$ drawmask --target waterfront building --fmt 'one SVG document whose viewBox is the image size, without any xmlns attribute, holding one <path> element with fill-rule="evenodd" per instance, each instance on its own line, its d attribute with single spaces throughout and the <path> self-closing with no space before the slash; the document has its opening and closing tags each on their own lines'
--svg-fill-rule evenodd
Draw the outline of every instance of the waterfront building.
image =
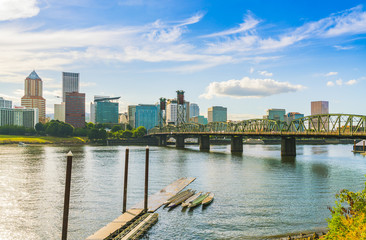
<svg viewBox="0 0 366 240">
<path fill-rule="evenodd" d="M 119 115 L 118 117 L 119 106 L 118 99 L 121 97 L 108 98 L 110 97 L 106 98 L 102 98 L 96 99 L 94 100 L 95 104 L 95 122 L 98 123 L 118 123 Z"/>
<path fill-rule="evenodd" d="M 8 100 L 6 100 L 2 97 L 0 97 L 0 108 L 12 108 L 12 101 Z"/>
<path fill-rule="evenodd" d="M 205 116 L 199 115 L 197 116 L 193 116 L 195 117 L 190 118 L 190 122 L 197 123 L 201 124 L 206 125 L 208 122 L 207 118 L 203 117 Z"/>
<path fill-rule="evenodd" d="M 200 112 L 200 110 L 198 104 L 195 103 L 191 103 L 189 106 L 189 118 L 191 119 L 192 117 L 199 116 Z"/>
<path fill-rule="evenodd" d="M 285 117 L 285 121 L 289 124 L 291 121 L 304 117 L 304 114 L 303 114 L 296 112 L 290 112 L 286 114 Z"/>
<path fill-rule="evenodd" d="M 136 106 L 135 111 L 135 128 L 142 126 L 143 126 L 148 130 L 158 125 L 158 106 L 156 105 L 140 104 Z"/>
<path fill-rule="evenodd" d="M 126 112 L 122 113 L 121 114 L 120 112 L 119 117 L 118 123 L 123 124 L 129 124 L 128 117 L 128 113 Z"/>
<path fill-rule="evenodd" d="M 24 96 L 21 99 L 21 106 L 28 108 L 37 108 L 39 113 L 39 118 L 37 121 L 44 123 L 45 123 L 46 107 L 46 101 L 43 97 L 43 84 L 41 79 L 34 70 L 30 73 L 30 74 L 25 80 Z"/>
<path fill-rule="evenodd" d="M 311 104 L 311 115 L 325 114 L 329 114 L 329 102 L 327 101 L 312 101 Z M 325 122 L 323 126 L 319 125 L 318 123 L 318 119 L 313 119 L 311 128 L 314 129 L 321 128 L 328 129 L 328 124 L 326 121 L 326 117 L 322 117 L 322 121 L 324 121 Z M 320 130 L 322 129 L 317 129 Z"/>
<path fill-rule="evenodd" d="M 62 73 L 62 82 L 63 102 L 67 101 L 66 100 L 66 93 L 69 92 L 79 92 L 79 73 L 63 72 Z"/>
<path fill-rule="evenodd" d="M 129 105 L 128 108 L 128 115 L 129 125 L 132 127 L 130 128 L 134 128 L 136 127 L 135 120 L 136 109 L 136 105 Z"/>
<path fill-rule="evenodd" d="M 327 101 L 312 101 L 311 104 L 311 115 L 325 114 L 329 114 L 329 102 Z"/>
<path fill-rule="evenodd" d="M 169 99 L 167 100 L 166 111 L 166 123 L 168 124 L 172 124 L 176 125 L 177 124 L 178 114 L 178 104 L 176 99 Z M 183 107 L 184 111 L 184 118 L 186 122 L 189 122 L 190 107 L 190 103 L 188 101 L 184 101 Z"/>
<path fill-rule="evenodd" d="M 54 104 L 54 120 L 58 120 L 64 122 L 65 122 L 65 102 L 60 103 L 62 104 Z"/>
<path fill-rule="evenodd" d="M 218 106 L 214 106 L 210 108 L 208 108 L 208 123 L 213 122 L 226 122 L 227 120 L 227 109 L 226 107 Z"/>
<path fill-rule="evenodd" d="M 81 128 L 85 126 L 85 93 L 71 92 L 67 92 L 65 98 L 65 122 L 71 124 L 73 127 L 77 128 Z"/>
<path fill-rule="evenodd" d="M 96 122 L 96 105 L 95 101 L 101 99 L 105 98 L 109 98 L 109 96 L 105 96 L 95 95 L 94 98 L 94 102 L 91 102 L 90 105 L 90 117 L 89 122 L 92 122 L 94 125 Z"/>
<path fill-rule="evenodd" d="M 281 121 L 285 121 L 285 117 L 286 111 L 285 109 L 268 109 L 267 112 L 267 114 L 265 118 L 270 120 Z"/>
<path fill-rule="evenodd" d="M 23 126 L 27 128 L 34 128 L 35 126 L 39 121 L 39 109 L 37 108 L 27 108 L 23 107 L 21 108 L 17 107 L 19 108 L 0 108 L 0 126 L 13 125 L 19 126 Z"/>
</svg>

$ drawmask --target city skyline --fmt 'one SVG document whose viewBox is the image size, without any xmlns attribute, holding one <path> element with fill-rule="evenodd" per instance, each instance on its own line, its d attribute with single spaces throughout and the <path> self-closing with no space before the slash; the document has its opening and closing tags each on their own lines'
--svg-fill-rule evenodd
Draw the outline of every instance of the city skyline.
<svg viewBox="0 0 366 240">
<path fill-rule="evenodd" d="M 183 4 L 176 1 L 111 1 L 102 5 L 97 1 L 78 1 L 66 4 L 54 1 L 42 2 L 34 0 L 15 6 L 4 4 L 0 6 L 0 47 L 3 53 L 0 57 L 2 65 L 0 72 L 0 97 L 13 101 L 13 105 L 20 105 L 24 79 L 34 69 L 42 78 L 48 114 L 53 112 L 53 104 L 60 102 L 55 96 L 62 96 L 62 71 L 81 73 L 80 91 L 86 93 L 86 104 L 89 105 L 95 95 L 121 96 L 120 111 L 127 111 L 127 105 L 152 104 L 158 102 L 160 97 L 174 98 L 176 89 L 184 89 L 187 101 L 197 103 L 205 116 L 209 107 L 218 105 L 228 107 L 228 119 L 237 120 L 262 117 L 268 108 L 284 108 L 288 112 L 299 112 L 310 116 L 310 101 L 331 101 L 331 113 L 341 113 L 366 114 L 354 103 L 364 99 L 362 91 L 366 84 L 365 53 L 366 13 L 361 1 L 336 2 L 324 1 L 320 3 L 313 1 L 299 2 L 283 1 L 275 3 L 261 1 L 240 3 L 233 1 L 222 3 L 218 1 L 187 1 Z"/>
</svg>

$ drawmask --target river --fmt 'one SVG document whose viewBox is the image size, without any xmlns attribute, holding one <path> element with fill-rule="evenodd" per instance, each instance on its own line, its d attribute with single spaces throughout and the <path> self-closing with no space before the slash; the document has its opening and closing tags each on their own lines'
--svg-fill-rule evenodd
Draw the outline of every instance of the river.
<svg viewBox="0 0 366 240">
<path fill-rule="evenodd" d="M 191 146 L 183 150 L 178 150 L 173 147 L 150 147 L 150 164 L 149 195 L 154 193 L 180 177 L 194 177 L 198 178 L 188 187 L 201 191 L 210 191 L 215 193 L 215 201 L 205 209 L 199 207 L 191 211 L 183 211 L 178 207 L 171 211 L 159 209 L 159 222 L 146 234 L 145 239 L 265 239 L 270 236 L 308 230 L 316 230 L 327 226 L 325 218 L 330 217 L 330 213 L 326 206 L 332 206 L 335 200 L 334 195 L 341 189 L 358 191 L 364 188 L 366 168 L 366 159 L 362 156 L 351 153 L 352 145 L 298 145 L 296 159 L 280 158 L 280 145 L 244 145 L 244 155 L 230 155 L 230 146 L 211 146 L 211 152 L 199 152 L 197 146 Z M 70 150 L 74 153 L 72 173 L 68 239 L 84 239 L 121 214 L 122 204 L 123 174 L 125 146 L 36 146 L 20 147 L 13 145 L 0 145 L 0 240 L 25 239 L 30 240 L 49 239 L 60 239 L 61 234 L 66 163 L 66 154 Z M 143 200 L 145 147 L 130 147 L 128 208 Z"/>
</svg>

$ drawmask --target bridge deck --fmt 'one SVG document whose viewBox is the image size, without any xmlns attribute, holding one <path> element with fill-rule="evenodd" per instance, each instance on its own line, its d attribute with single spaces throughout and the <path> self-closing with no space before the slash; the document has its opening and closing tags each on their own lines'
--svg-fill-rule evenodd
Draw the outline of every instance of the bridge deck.
<svg viewBox="0 0 366 240">
<path fill-rule="evenodd" d="M 113 233 L 118 231 L 123 228 L 132 221 L 133 221 L 142 213 L 144 201 L 141 201 L 130 209 L 124 213 L 102 228 L 92 235 L 86 238 L 86 240 L 103 240 L 107 238 Z M 187 186 L 197 178 L 180 178 L 154 194 L 149 196 L 148 201 L 148 212 L 154 212 L 162 206 L 165 201 L 176 194 Z"/>
</svg>

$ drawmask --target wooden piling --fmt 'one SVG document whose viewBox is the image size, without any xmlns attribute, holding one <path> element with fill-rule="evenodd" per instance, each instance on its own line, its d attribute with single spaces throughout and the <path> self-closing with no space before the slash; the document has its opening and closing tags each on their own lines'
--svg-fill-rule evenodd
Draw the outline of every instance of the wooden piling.
<svg viewBox="0 0 366 240">
<path fill-rule="evenodd" d="M 144 200 L 144 212 L 147 212 L 148 208 L 148 183 L 149 167 L 149 148 L 147 145 L 146 150 L 145 167 L 145 183 Z"/>
<path fill-rule="evenodd" d="M 122 213 L 126 212 L 127 198 L 127 191 L 128 175 L 128 169 L 129 153 L 129 148 L 126 148 L 125 157 L 125 164 L 124 179 L 124 183 L 123 200 L 123 208 Z"/>
<path fill-rule="evenodd" d="M 72 159 L 73 156 L 71 151 L 68 152 L 67 157 L 66 178 L 65 190 L 64 203 L 63 221 L 62 232 L 62 240 L 66 240 L 67 238 L 68 219 L 69 211 L 70 192 L 71 180 Z"/>
</svg>

